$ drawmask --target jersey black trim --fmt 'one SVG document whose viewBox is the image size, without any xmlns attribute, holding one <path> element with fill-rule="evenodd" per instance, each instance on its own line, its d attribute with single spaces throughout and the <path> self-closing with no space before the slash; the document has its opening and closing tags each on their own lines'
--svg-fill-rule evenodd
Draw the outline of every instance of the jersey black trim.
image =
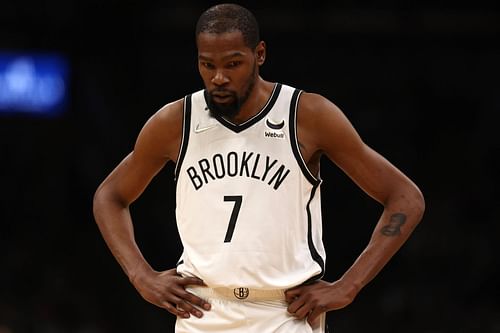
<svg viewBox="0 0 500 333">
<path fill-rule="evenodd" d="M 235 124 L 227 120 L 219 115 L 215 115 L 215 118 L 225 127 L 229 129 L 234 132 L 238 133 L 250 127 L 262 119 L 267 115 L 274 105 L 279 95 L 282 86 L 280 83 L 276 83 L 271 94 L 271 95 L 263 109 L 254 116 L 246 121 L 240 124 Z M 206 102 L 207 96 L 207 90 L 204 90 L 204 97 Z"/>
<path fill-rule="evenodd" d="M 179 175 L 182 163 L 185 156 L 188 144 L 190 132 L 191 120 L 191 115 L 192 95 L 190 94 L 184 98 L 183 118 L 182 131 L 182 137 L 179 155 L 178 156 L 175 171 L 175 182 L 177 182 Z"/>
<path fill-rule="evenodd" d="M 318 252 L 314 244 L 312 237 L 312 220 L 310 208 L 310 204 L 312 201 L 318 188 L 319 188 L 320 183 L 316 183 L 318 184 L 314 185 L 311 191 L 311 195 L 306 207 L 307 216 L 308 220 L 308 232 L 307 236 L 309 249 L 311 253 L 313 260 L 317 262 L 321 269 L 320 273 L 310 278 L 303 283 L 306 284 L 315 281 L 322 278 L 325 272 L 325 264 L 324 260 Z"/>
<path fill-rule="evenodd" d="M 296 159 L 303 174 L 310 183 L 315 186 L 322 182 L 311 173 L 306 164 L 301 154 L 298 139 L 296 126 L 297 122 L 297 116 L 298 102 L 300 95 L 302 92 L 301 90 L 295 89 L 291 99 L 289 117 L 289 126 L 291 142 L 293 153 Z"/>
</svg>

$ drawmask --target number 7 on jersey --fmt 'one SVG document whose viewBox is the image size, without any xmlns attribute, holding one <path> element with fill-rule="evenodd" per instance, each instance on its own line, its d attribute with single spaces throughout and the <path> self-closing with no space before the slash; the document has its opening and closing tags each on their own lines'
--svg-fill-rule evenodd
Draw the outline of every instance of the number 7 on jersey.
<svg viewBox="0 0 500 333">
<path fill-rule="evenodd" d="M 229 223 L 227 231 L 225 237 L 224 242 L 226 243 L 231 242 L 239 212 L 241 207 L 242 202 L 242 198 L 241 194 L 236 196 L 224 196 L 224 200 L 225 202 L 232 201 L 235 203 L 234 204 Z"/>
</svg>

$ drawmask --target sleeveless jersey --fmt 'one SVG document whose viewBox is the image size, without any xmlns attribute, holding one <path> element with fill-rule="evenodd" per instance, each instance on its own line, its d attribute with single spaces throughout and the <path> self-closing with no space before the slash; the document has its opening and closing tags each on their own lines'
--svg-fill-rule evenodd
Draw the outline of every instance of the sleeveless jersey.
<svg viewBox="0 0 500 333">
<path fill-rule="evenodd" d="M 176 214 L 177 226 L 184 249 L 177 268 L 179 274 L 200 277 L 209 287 L 276 289 L 288 288 L 320 278 L 324 274 L 325 252 L 322 240 L 322 226 L 319 185 L 321 181 L 309 171 L 300 153 L 296 130 L 296 114 L 300 90 L 277 83 L 264 108 L 250 119 L 241 124 L 234 124 L 220 116 L 212 117 L 208 111 L 204 90 L 185 96 L 184 103 L 183 137 L 176 167 Z"/>
</svg>

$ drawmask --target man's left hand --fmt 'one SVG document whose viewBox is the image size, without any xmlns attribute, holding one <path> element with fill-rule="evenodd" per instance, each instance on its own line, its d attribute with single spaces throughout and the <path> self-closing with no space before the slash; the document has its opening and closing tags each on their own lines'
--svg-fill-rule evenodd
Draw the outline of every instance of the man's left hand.
<svg viewBox="0 0 500 333">
<path fill-rule="evenodd" d="M 286 300 L 289 305 L 287 311 L 298 319 L 303 319 L 307 317 L 308 322 L 312 325 L 317 318 L 323 313 L 333 310 L 337 310 L 345 307 L 353 301 L 357 292 L 354 287 L 350 287 L 340 280 L 332 283 L 320 280 L 312 284 L 299 286 L 285 291 Z"/>
</svg>

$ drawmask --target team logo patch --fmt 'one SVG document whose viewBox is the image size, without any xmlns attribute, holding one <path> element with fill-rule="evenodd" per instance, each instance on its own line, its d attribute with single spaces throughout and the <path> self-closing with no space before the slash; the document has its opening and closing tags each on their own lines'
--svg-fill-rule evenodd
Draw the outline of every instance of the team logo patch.
<svg viewBox="0 0 500 333">
<path fill-rule="evenodd" d="M 272 122 L 268 119 L 266 119 L 266 125 L 271 129 L 275 130 L 279 130 L 283 128 L 285 124 L 285 122 L 283 119 L 280 123 L 276 123 L 278 124 Z"/>
<path fill-rule="evenodd" d="M 244 299 L 246 299 L 249 295 L 249 290 L 248 288 L 244 288 L 240 287 L 241 288 L 235 288 L 233 292 L 235 297 L 241 300 Z"/>
<path fill-rule="evenodd" d="M 280 121 L 282 122 L 277 123 L 273 121 L 272 122 L 269 118 L 267 119 L 266 120 L 266 126 L 272 131 L 264 131 L 264 136 L 267 138 L 271 138 L 284 139 L 285 135 L 282 130 L 285 125 L 285 120 Z"/>
</svg>

